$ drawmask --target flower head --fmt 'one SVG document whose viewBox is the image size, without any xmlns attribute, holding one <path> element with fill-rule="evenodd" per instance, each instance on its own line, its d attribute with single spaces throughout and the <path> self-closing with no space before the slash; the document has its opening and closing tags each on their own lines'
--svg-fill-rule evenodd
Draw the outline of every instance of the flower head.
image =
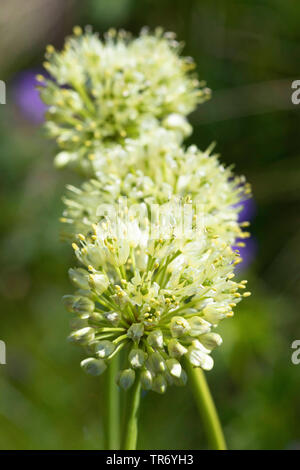
<svg viewBox="0 0 300 470">
<path fill-rule="evenodd" d="M 220 163 L 217 155 L 211 155 L 212 147 L 201 153 L 194 145 L 185 149 L 181 147 L 183 140 L 192 130 L 185 117 L 201 102 L 208 98 L 209 90 L 194 76 L 194 62 L 189 58 L 180 57 L 181 47 L 173 35 L 158 29 L 152 34 L 145 30 L 134 40 L 127 32 L 110 30 L 102 40 L 87 27 L 85 33 L 78 27 L 74 27 L 74 36 L 67 38 L 63 51 L 57 53 L 52 45 L 47 48 L 45 67 L 52 79 L 38 78 L 43 84 L 41 95 L 48 107 L 46 127 L 62 149 L 56 158 L 56 166 L 72 165 L 79 168 L 92 178 L 79 187 L 68 186 L 62 220 L 67 228 L 66 235 L 74 241 L 73 246 L 81 267 L 69 270 L 70 277 L 77 290 L 64 298 L 67 309 L 75 314 L 70 340 L 85 347 L 87 356 L 80 364 L 91 375 L 102 375 L 112 357 L 121 352 L 126 361 L 116 378 L 119 385 L 126 389 L 132 386 L 138 374 L 144 388 L 163 393 L 169 384 L 182 385 L 186 382 L 185 361 L 207 370 L 213 368 L 212 350 L 222 342 L 220 335 L 214 331 L 221 319 L 233 316 L 233 307 L 250 292 L 239 293 L 246 287 L 246 281 L 235 282 L 233 269 L 242 259 L 233 247 L 236 240 L 246 238 L 249 233 L 243 232 L 238 217 L 241 202 L 251 191 L 243 177 L 237 177 Z"/>
<path fill-rule="evenodd" d="M 174 35 L 158 29 L 152 34 L 144 29 L 136 39 L 123 31 L 109 30 L 103 41 L 87 27 L 84 34 L 78 26 L 74 30 L 74 36 L 67 38 L 64 48 L 61 52 L 56 52 L 53 46 L 48 46 L 44 66 L 54 80 L 39 78 L 46 85 L 41 88 L 41 97 L 49 107 L 46 125 L 51 136 L 55 138 L 65 153 L 56 159 L 59 165 L 70 163 L 82 163 L 86 169 L 96 150 L 101 152 L 119 145 L 123 146 L 127 139 L 138 139 L 147 128 L 157 128 L 161 126 L 183 137 L 191 133 L 191 127 L 184 117 L 195 109 L 196 105 L 209 97 L 209 91 L 194 75 L 195 64 L 191 58 L 178 56 L 183 46 L 176 41 Z"/>
<path fill-rule="evenodd" d="M 213 331 L 221 319 L 234 315 L 232 310 L 242 297 L 238 291 L 245 288 L 246 280 L 239 283 L 233 281 L 233 268 L 239 257 L 226 243 L 214 238 L 205 230 L 188 237 L 176 237 L 176 222 L 168 222 L 169 236 L 157 239 L 153 234 L 147 218 L 139 219 L 122 215 L 115 224 L 106 218 L 93 227 L 93 232 L 86 237 L 81 234 L 73 245 L 77 257 L 83 267 L 70 270 L 70 277 L 78 289 L 74 296 L 65 296 L 65 302 L 68 309 L 78 316 L 75 330 L 69 339 L 87 347 L 89 357 L 80 363 L 88 373 L 99 374 L 104 371 L 109 360 L 121 350 L 126 351 L 127 367 L 119 373 L 116 379 L 123 388 L 129 388 L 135 380 L 135 375 L 139 370 L 142 386 L 160 393 L 165 391 L 168 384 L 183 385 L 187 381 L 182 360 L 183 356 L 194 366 L 208 370 L 213 367 L 212 350 L 222 342 L 221 337 Z M 167 233 L 164 226 L 161 234 Z"/>
<path fill-rule="evenodd" d="M 210 155 L 211 149 L 202 152 L 192 145 L 186 151 L 173 141 L 165 145 L 155 142 L 149 143 L 147 149 L 139 149 L 138 154 L 128 153 L 128 158 L 118 162 L 117 157 L 111 159 L 112 168 L 107 161 L 107 167 L 112 169 L 108 174 L 102 170 L 96 172 L 97 177 L 84 183 L 80 188 L 69 185 L 64 199 L 65 207 L 62 220 L 65 224 L 65 235 L 72 238 L 78 233 L 86 235 L 91 229 L 93 223 L 98 223 L 106 212 L 117 207 L 125 206 L 125 210 L 135 209 L 137 205 L 145 205 L 149 214 L 158 205 L 168 205 L 172 201 L 177 204 L 177 212 L 190 207 L 193 211 L 198 223 L 205 227 L 209 232 L 211 236 L 217 236 L 227 243 L 233 244 L 237 238 L 246 238 L 248 232 L 243 232 L 240 226 L 238 214 L 241 209 L 241 201 L 248 197 L 250 190 L 243 177 L 238 177 L 233 175 L 230 168 L 225 168 L 219 161 L 217 155 Z"/>
</svg>

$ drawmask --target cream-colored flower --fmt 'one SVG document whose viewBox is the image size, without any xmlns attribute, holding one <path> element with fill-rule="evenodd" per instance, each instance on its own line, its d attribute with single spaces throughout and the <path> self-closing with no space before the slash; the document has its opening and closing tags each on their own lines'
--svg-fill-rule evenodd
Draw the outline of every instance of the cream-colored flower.
<svg viewBox="0 0 300 470">
<path fill-rule="evenodd" d="M 196 105 L 209 97 L 210 91 L 198 81 L 194 73 L 195 64 L 191 58 L 178 56 L 183 46 L 176 41 L 174 34 L 165 33 L 159 28 L 153 34 L 143 30 L 138 38 L 132 38 L 128 32 L 110 30 L 102 40 L 87 27 L 84 34 L 77 26 L 74 36 L 68 38 L 62 51 L 58 52 L 51 46 L 47 48 L 45 67 L 52 79 L 43 79 L 43 86 L 40 87 L 42 100 L 49 106 L 46 125 L 51 136 L 55 138 L 63 151 L 56 159 L 56 163 L 61 166 L 65 164 L 79 164 L 88 172 L 90 161 L 94 158 L 95 152 L 103 152 L 107 148 L 111 151 L 114 146 L 123 146 L 127 139 L 138 139 L 149 128 L 163 127 L 182 138 L 191 133 L 191 127 L 184 117 L 195 109 Z"/>
<path fill-rule="evenodd" d="M 57 166 L 73 166 L 91 178 L 80 187 L 68 186 L 62 220 L 81 266 L 69 270 L 70 277 L 77 290 L 74 295 L 65 296 L 66 308 L 75 314 L 70 340 L 86 347 L 87 356 L 80 365 L 89 373 L 98 375 L 104 372 L 111 358 L 122 350 L 125 354 L 126 364 L 116 377 L 118 384 L 127 390 L 134 382 L 138 371 L 143 388 L 163 393 L 169 384 L 182 385 L 186 382 L 183 357 L 194 366 L 209 370 L 214 366 L 211 351 L 222 343 L 221 337 L 214 331 L 220 321 L 233 315 L 233 309 L 240 300 L 251 293 L 238 291 L 246 288 L 246 281 L 235 282 L 233 269 L 241 259 L 232 247 L 237 238 L 246 238 L 249 233 L 243 232 L 238 221 L 238 205 L 251 191 L 243 177 L 235 177 L 229 168 L 225 168 L 210 148 L 202 152 L 193 145 L 184 150 L 181 143 L 193 130 L 185 117 L 209 96 L 209 91 L 194 75 L 194 62 L 189 58 L 180 57 L 181 47 L 173 35 L 158 29 L 152 34 L 144 30 L 137 39 L 127 33 L 110 30 L 102 40 L 87 27 L 85 33 L 77 26 L 73 36 L 68 38 L 62 51 L 57 53 L 51 45 L 47 49 L 45 67 L 51 79 L 40 77 L 42 98 L 49 107 L 46 126 L 51 136 L 55 138 L 61 150 L 54 160 Z"/>
<path fill-rule="evenodd" d="M 146 207 L 148 212 L 154 216 L 153 209 L 157 204 L 161 208 L 169 204 L 171 212 L 171 201 L 173 201 L 174 215 L 184 217 L 183 210 L 188 215 L 189 207 L 194 212 L 195 223 L 206 228 L 210 234 L 232 245 L 238 237 L 247 237 L 247 232 L 243 232 L 238 222 L 238 213 L 242 206 L 236 204 L 248 197 L 250 190 L 243 177 L 238 177 L 233 174 L 230 168 L 226 168 L 220 163 L 217 155 L 211 155 L 209 150 L 202 152 L 192 145 L 186 151 L 173 142 L 169 143 L 169 148 L 159 146 L 155 141 L 147 147 L 147 151 L 140 149 L 139 156 L 128 152 L 128 159 L 122 162 L 114 156 L 112 164 L 113 168 L 109 174 L 103 171 L 97 171 L 97 177 L 84 183 L 80 188 L 69 186 L 67 194 L 64 199 L 65 207 L 62 219 L 66 226 L 65 235 L 73 238 L 78 233 L 87 234 L 91 229 L 93 223 L 97 223 L 103 216 L 105 211 L 121 209 L 132 210 L 138 205 Z"/>
<path fill-rule="evenodd" d="M 140 369 L 142 386 L 160 393 L 165 391 L 168 384 L 183 385 L 186 381 L 186 374 L 181 360 L 184 356 L 195 366 L 208 370 L 213 367 L 213 360 L 210 355 L 211 351 L 222 342 L 221 338 L 214 330 L 222 319 L 233 316 L 233 307 L 243 298 L 238 290 L 245 287 L 245 281 L 238 283 L 232 280 L 232 272 L 238 256 L 228 245 L 211 238 L 208 232 L 195 233 L 193 238 L 179 239 L 174 235 L 169 238 L 152 239 L 148 220 L 127 219 L 125 214 L 116 227 L 108 218 L 93 227 L 94 232 L 85 237 L 79 236 L 77 244 L 72 244 L 76 255 L 83 267 L 72 270 L 70 274 L 72 280 L 79 289 L 74 296 L 65 296 L 67 309 L 73 311 L 80 320 L 80 327 L 71 334 L 70 339 L 86 346 L 89 356 L 81 365 L 88 373 L 99 374 L 104 371 L 109 360 L 122 349 L 127 353 L 127 368 L 118 374 L 117 381 L 123 388 L 129 388 L 135 380 L 135 371 Z M 175 233 L 175 222 L 170 228 Z"/>
</svg>

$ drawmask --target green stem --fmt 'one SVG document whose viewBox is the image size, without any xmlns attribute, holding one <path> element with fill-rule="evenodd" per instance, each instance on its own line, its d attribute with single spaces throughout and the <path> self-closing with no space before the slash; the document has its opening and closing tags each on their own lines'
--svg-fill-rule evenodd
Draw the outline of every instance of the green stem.
<svg viewBox="0 0 300 470">
<path fill-rule="evenodd" d="M 140 401 L 141 390 L 141 386 L 139 376 L 137 376 L 134 384 L 132 388 L 129 392 L 130 394 L 128 402 L 128 413 L 126 419 L 125 429 L 123 443 L 123 450 L 136 450 L 137 439 L 138 431 L 138 412 Z"/>
<path fill-rule="evenodd" d="M 120 445 L 120 418 L 119 387 L 117 386 L 115 381 L 116 375 L 119 369 L 119 357 L 117 356 L 110 360 L 107 372 L 106 389 L 107 418 L 106 441 L 106 450 L 118 450 Z"/>
<path fill-rule="evenodd" d="M 189 376 L 189 379 L 196 403 L 200 414 L 202 418 L 211 447 L 216 450 L 226 450 L 226 445 L 224 436 L 220 422 L 213 399 L 210 392 L 203 370 L 199 368 L 194 368 L 186 359 L 185 366 Z"/>
</svg>

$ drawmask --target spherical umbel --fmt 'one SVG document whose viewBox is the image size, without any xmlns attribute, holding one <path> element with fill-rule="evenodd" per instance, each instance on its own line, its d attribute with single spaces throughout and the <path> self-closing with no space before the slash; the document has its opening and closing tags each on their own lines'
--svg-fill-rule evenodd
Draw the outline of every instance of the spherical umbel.
<svg viewBox="0 0 300 470">
<path fill-rule="evenodd" d="M 210 96 L 210 90 L 205 87 L 205 83 L 198 81 L 194 72 L 195 64 L 191 58 L 179 56 L 183 45 L 176 41 L 174 34 L 166 33 L 161 29 L 156 29 L 153 33 L 143 30 L 138 38 L 132 38 L 130 34 L 123 31 L 109 30 L 103 40 L 88 27 L 83 34 L 80 27 L 75 27 L 73 36 L 67 38 L 63 50 L 57 53 L 53 46 L 48 46 L 44 66 L 51 79 L 39 75 L 41 97 L 48 107 L 46 127 L 63 151 L 56 159 L 57 166 L 68 164 L 80 164 L 87 169 L 96 152 L 106 147 L 111 148 L 117 145 L 124 145 L 128 139 L 137 139 L 149 129 L 163 127 L 182 138 L 191 133 L 191 127 L 185 118 L 196 106 Z"/>
</svg>

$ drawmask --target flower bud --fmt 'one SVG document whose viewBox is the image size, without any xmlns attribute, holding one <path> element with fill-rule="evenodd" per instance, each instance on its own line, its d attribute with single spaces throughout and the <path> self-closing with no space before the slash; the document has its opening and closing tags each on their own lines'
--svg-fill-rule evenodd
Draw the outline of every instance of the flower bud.
<svg viewBox="0 0 300 470">
<path fill-rule="evenodd" d="M 81 315 L 86 313 L 87 314 L 88 314 L 94 311 L 95 305 L 93 301 L 86 297 L 77 297 L 73 304 L 73 311 Z"/>
<path fill-rule="evenodd" d="M 94 274 L 90 274 L 89 277 L 89 284 L 91 288 L 96 290 L 97 294 L 100 295 L 106 290 L 109 284 L 109 280 L 104 274 L 100 274 L 96 273 Z"/>
<path fill-rule="evenodd" d="M 162 374 L 159 374 L 154 378 L 152 386 L 152 390 L 156 392 L 161 394 L 165 393 L 167 387 L 167 383 L 166 380 Z"/>
<path fill-rule="evenodd" d="M 94 311 L 90 313 L 88 321 L 89 323 L 89 325 L 98 327 L 105 319 L 104 315 L 98 312 Z"/>
<path fill-rule="evenodd" d="M 88 274 L 88 273 L 85 269 L 81 268 L 70 268 L 68 272 L 69 272 L 69 276 L 74 285 L 82 289 L 89 289 Z"/>
<path fill-rule="evenodd" d="M 174 338 L 179 337 L 188 334 L 190 330 L 190 326 L 187 320 L 182 317 L 178 316 L 176 316 L 172 318 L 170 326 L 171 333 Z"/>
<path fill-rule="evenodd" d="M 136 368 L 140 368 L 144 364 L 146 356 L 145 352 L 140 349 L 135 349 L 133 348 L 130 352 L 128 357 L 131 365 L 134 369 Z"/>
<path fill-rule="evenodd" d="M 120 318 L 119 314 L 116 312 L 108 312 L 110 313 L 106 314 L 106 318 L 113 326 L 117 326 L 119 324 Z"/>
<path fill-rule="evenodd" d="M 122 371 L 121 371 L 118 376 L 117 378 L 117 382 L 119 386 L 123 388 L 125 390 L 129 389 L 133 384 L 135 380 L 135 373 L 133 369 L 126 369 Z"/>
<path fill-rule="evenodd" d="M 77 297 L 76 297 L 72 295 L 65 295 L 62 300 L 63 300 L 64 305 L 68 312 L 73 312 L 73 306 L 75 301 Z"/>
<path fill-rule="evenodd" d="M 217 324 L 220 320 L 226 317 L 226 309 L 222 307 L 218 307 L 213 304 L 208 304 L 203 310 L 204 317 L 206 321 L 207 321 L 213 325 Z"/>
<path fill-rule="evenodd" d="M 189 324 L 191 328 L 189 334 L 194 337 L 201 335 L 210 331 L 210 323 L 209 323 L 202 318 L 200 317 L 194 316 L 188 320 Z"/>
<path fill-rule="evenodd" d="M 187 357 L 191 364 L 196 367 L 200 367 L 205 370 L 211 370 L 214 364 L 213 360 L 210 356 L 194 346 L 190 346 L 188 349 Z"/>
<path fill-rule="evenodd" d="M 73 317 L 70 322 L 70 326 L 72 330 L 78 330 L 89 326 L 89 324 L 86 318 L 77 317 Z"/>
<path fill-rule="evenodd" d="M 173 383 L 177 386 L 185 386 L 187 382 L 187 375 L 183 368 L 179 377 L 174 377 L 173 375 Z"/>
<path fill-rule="evenodd" d="M 182 370 L 181 364 L 175 359 L 168 359 L 166 362 L 166 363 L 171 375 L 178 378 L 181 376 Z"/>
<path fill-rule="evenodd" d="M 69 337 L 69 341 L 75 342 L 79 344 L 84 344 L 89 343 L 89 342 L 94 340 L 94 329 L 90 327 L 86 327 L 72 333 Z"/>
<path fill-rule="evenodd" d="M 166 367 L 165 362 L 161 355 L 157 352 L 153 352 L 149 357 L 149 362 L 150 366 L 154 371 L 156 373 L 164 372 L 166 369 Z"/>
<path fill-rule="evenodd" d="M 223 340 L 222 341 L 222 337 L 218 334 L 214 333 L 209 333 L 200 336 L 199 340 L 203 345 L 205 348 L 211 351 L 212 350 L 216 347 L 221 345 Z"/>
<path fill-rule="evenodd" d="M 139 343 L 140 340 L 144 333 L 144 325 L 141 323 L 133 323 L 128 330 L 127 333 L 128 338 L 132 339 L 132 341 Z"/>
<path fill-rule="evenodd" d="M 211 351 L 209 349 L 205 348 L 205 347 L 198 339 L 194 339 L 191 344 L 191 346 L 197 349 L 206 354 L 209 354 Z"/>
<path fill-rule="evenodd" d="M 148 335 L 147 340 L 148 344 L 152 347 L 156 349 L 157 348 L 163 348 L 163 335 L 161 331 L 162 330 L 154 330 Z"/>
<path fill-rule="evenodd" d="M 88 358 L 82 361 L 81 362 L 81 366 L 88 374 L 96 376 L 100 375 L 105 371 L 106 367 L 107 367 L 105 363 L 102 359 Z"/>
<path fill-rule="evenodd" d="M 95 346 L 95 354 L 100 358 L 105 358 L 112 354 L 115 349 L 115 344 L 110 341 L 106 340 L 102 340 L 102 341 L 97 342 Z"/>
<path fill-rule="evenodd" d="M 187 349 L 177 340 L 175 339 L 171 339 L 168 343 L 168 351 L 170 356 L 175 358 L 179 358 L 183 355 L 187 353 Z"/>
<path fill-rule="evenodd" d="M 153 381 L 151 372 L 147 369 L 146 369 L 141 372 L 141 374 L 140 379 L 142 388 L 146 390 L 150 390 L 152 386 L 152 383 Z"/>
</svg>

